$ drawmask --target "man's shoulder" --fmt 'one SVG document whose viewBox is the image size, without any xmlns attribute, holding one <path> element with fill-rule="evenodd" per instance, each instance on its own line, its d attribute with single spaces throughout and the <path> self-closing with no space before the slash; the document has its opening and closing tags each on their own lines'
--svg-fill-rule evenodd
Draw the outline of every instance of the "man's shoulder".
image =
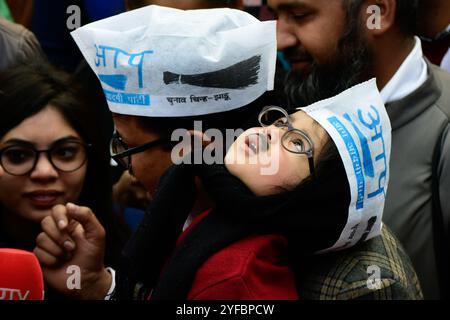
<svg viewBox="0 0 450 320">
<path fill-rule="evenodd" d="M 429 64 L 432 73 L 435 78 L 440 91 L 440 95 L 438 99 L 435 104 L 444 113 L 446 117 L 450 120 L 450 72 L 443 69 L 438 66 L 431 64 Z"/>
<path fill-rule="evenodd" d="M 433 73 L 441 80 L 447 83 L 450 83 L 450 72 L 441 68 L 441 67 L 431 63 L 429 63 L 430 68 Z M 445 89 L 450 90 L 450 88 L 446 87 L 448 88 Z"/>
<path fill-rule="evenodd" d="M 381 235 L 355 247 L 341 252 L 319 256 L 315 256 L 302 272 L 299 280 L 299 296 L 311 299 L 376 299 L 423 299 L 418 279 L 410 260 L 398 241 L 388 228 L 384 226 Z"/>
</svg>

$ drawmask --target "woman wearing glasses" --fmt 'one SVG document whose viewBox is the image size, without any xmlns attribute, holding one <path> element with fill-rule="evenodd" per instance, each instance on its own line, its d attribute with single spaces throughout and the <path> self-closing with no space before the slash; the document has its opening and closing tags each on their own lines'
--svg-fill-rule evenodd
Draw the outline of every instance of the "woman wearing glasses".
<svg viewBox="0 0 450 320">
<path fill-rule="evenodd" d="M 55 206 L 73 203 L 91 208 L 108 232 L 106 243 L 106 259 L 108 264 L 115 264 L 125 237 L 121 224 L 112 212 L 111 185 L 109 178 L 109 168 L 108 145 L 96 131 L 96 116 L 91 107 L 84 104 L 78 95 L 68 77 L 43 62 L 37 62 L 17 66 L 0 74 L 0 180 L 0 246 L 32 250 L 41 239 L 35 239 L 40 232 L 42 220 L 52 214 L 52 210 Z M 63 254 L 56 245 L 52 245 L 54 255 Z"/>
</svg>

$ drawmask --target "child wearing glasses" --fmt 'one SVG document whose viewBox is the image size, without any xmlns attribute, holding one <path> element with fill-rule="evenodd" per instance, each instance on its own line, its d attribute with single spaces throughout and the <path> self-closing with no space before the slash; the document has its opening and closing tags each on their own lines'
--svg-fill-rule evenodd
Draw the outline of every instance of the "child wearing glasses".
<svg viewBox="0 0 450 320">
<path fill-rule="evenodd" d="M 358 297 L 373 299 L 389 291 L 390 298 L 416 299 L 421 297 L 416 276 L 409 260 L 388 230 L 384 229 L 380 240 L 384 193 L 387 181 L 387 166 L 390 150 L 390 125 L 383 107 L 361 109 L 361 123 L 355 123 L 359 116 L 329 112 L 327 120 L 337 126 L 335 132 L 314 113 L 317 106 L 308 111 L 289 112 L 279 107 L 265 107 L 258 116 L 260 127 L 248 129 L 236 140 L 225 156 L 225 165 L 180 165 L 171 167 L 162 179 L 155 198 L 143 223 L 124 251 L 124 263 L 118 273 L 114 297 L 118 299 L 224 299 L 283 299 L 320 298 L 320 283 L 329 276 L 325 271 L 317 277 L 314 272 L 320 270 L 337 269 L 359 256 L 376 250 L 379 261 L 396 261 L 403 272 L 412 276 L 405 281 L 383 262 L 381 275 L 390 277 L 390 285 L 374 282 L 374 286 L 349 288 L 336 285 L 336 291 L 325 297 L 350 299 Z M 340 140 L 348 140 L 351 128 L 344 119 L 350 119 L 360 132 L 352 136 L 370 145 L 371 153 L 360 151 L 367 157 L 355 168 L 347 155 L 357 156 L 349 142 L 342 144 Z M 366 281 L 368 276 L 361 276 L 360 268 L 367 263 L 377 262 L 367 258 L 360 258 L 361 265 L 340 273 L 336 281 L 340 283 Z M 207 193 L 212 207 L 182 228 L 194 202 Z M 342 255 L 330 253 L 331 262 L 324 260 L 313 271 L 302 269 L 313 261 L 315 254 L 347 249 L 353 247 L 353 251 L 342 251 Z M 365 170 L 368 169 L 363 197 L 359 197 L 361 185 L 353 181 L 352 170 Z M 262 174 L 268 158 L 278 163 L 276 172 Z M 392 243 L 397 249 L 386 253 L 380 244 Z M 374 128 L 376 132 L 371 142 L 362 138 L 372 134 Z M 195 177 L 201 181 L 202 188 L 195 187 Z M 369 160 L 373 170 L 369 173 Z"/>
<path fill-rule="evenodd" d="M 89 271 L 97 280 L 81 293 L 81 297 L 101 299 L 204 300 L 249 300 L 315 298 L 391 298 L 414 299 L 422 297 L 413 268 L 398 242 L 385 227 L 381 234 L 381 220 L 388 177 L 387 167 L 390 151 L 390 124 L 373 81 L 370 86 L 363 86 L 352 95 L 354 110 L 336 107 L 337 112 L 326 108 L 340 103 L 321 102 L 324 110 L 316 106 L 290 113 L 279 107 L 264 108 L 258 118 L 260 126 L 246 130 L 229 149 L 225 157 L 225 164 L 186 164 L 174 165 L 165 172 L 156 190 L 154 198 L 141 224 L 122 252 L 120 268 L 111 277 L 105 277 L 103 269 Z M 101 240 L 101 225 L 88 214 L 76 217 L 89 233 L 84 241 L 76 241 L 78 251 L 68 250 L 78 259 L 93 262 L 93 256 L 88 260 L 79 253 L 89 246 L 96 246 Z M 378 265 L 381 278 L 369 283 L 369 274 L 362 272 L 367 265 Z M 191 212 L 198 203 L 209 203 L 209 208 L 199 215 L 192 217 Z M 271 162 L 277 162 L 277 171 L 263 174 L 263 169 Z M 366 101 L 359 110 L 358 98 L 363 100 L 373 97 L 375 107 Z M 301 268 L 321 260 L 312 271 Z M 331 257 L 329 261 L 316 259 L 318 253 Z M 329 294 L 325 291 L 332 285 L 325 279 L 332 281 L 334 290 Z M 342 266 L 346 268 L 345 272 L 334 273 Z M 391 266 L 391 262 L 400 268 L 395 270 Z M 322 117 L 314 112 L 322 110 Z M 363 287 L 355 283 L 368 283 Z M 343 253 L 328 253 L 336 250 Z M 376 260 L 367 258 L 376 255 Z"/>
<path fill-rule="evenodd" d="M 39 235 L 41 231 L 41 223 L 48 223 L 52 221 L 45 218 L 51 215 L 52 211 L 69 203 L 73 203 L 88 207 L 92 210 L 108 232 L 106 243 L 106 263 L 115 265 L 117 258 L 126 236 L 126 230 L 112 211 L 111 186 L 109 179 L 109 158 L 107 152 L 108 144 L 96 132 L 95 117 L 90 106 L 83 104 L 68 76 L 54 69 L 42 61 L 19 65 L 0 74 L 0 168 L 0 246 L 32 251 L 38 242 L 44 240 Z M 54 244 L 50 252 L 61 255 L 61 250 Z"/>
<path fill-rule="evenodd" d="M 260 127 L 251 128 L 240 135 L 227 152 L 224 165 L 181 165 L 170 168 L 163 177 L 154 200 L 143 223 L 127 247 L 126 254 L 128 261 L 133 261 L 120 273 L 127 274 L 126 278 L 118 281 L 116 298 L 195 299 L 298 299 L 295 277 L 295 262 L 292 256 L 308 255 L 332 245 L 346 222 L 350 194 L 346 174 L 337 149 L 324 128 L 302 111 L 290 115 L 281 107 L 269 107 L 262 110 L 259 116 Z M 207 195 L 211 204 L 211 209 L 193 219 L 178 239 L 184 223 L 190 212 L 196 193 L 199 198 Z M 279 162 L 276 173 L 263 175 L 261 169 L 269 163 L 262 161 L 265 155 Z M 194 177 L 200 178 L 203 192 L 195 191 Z M 143 284 L 137 292 L 135 287 L 127 284 Z M 152 252 L 150 257 L 145 257 L 145 252 Z M 294 255 L 291 250 L 298 250 Z"/>
</svg>

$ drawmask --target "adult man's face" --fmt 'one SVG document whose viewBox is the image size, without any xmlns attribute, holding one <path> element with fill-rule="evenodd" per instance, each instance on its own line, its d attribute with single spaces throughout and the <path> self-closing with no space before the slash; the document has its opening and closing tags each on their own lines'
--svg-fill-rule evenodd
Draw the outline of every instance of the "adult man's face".
<svg viewBox="0 0 450 320">
<path fill-rule="evenodd" d="M 292 64 L 292 71 L 285 86 L 287 95 L 290 103 L 296 106 L 304 106 L 337 94 L 354 85 L 367 79 L 370 74 L 370 51 L 364 37 L 364 31 L 358 13 L 355 21 L 349 22 L 343 0 L 268 0 L 269 5 L 278 14 L 278 49 L 283 51 L 286 59 Z M 358 8 L 357 13 L 362 12 Z"/>
<path fill-rule="evenodd" d="M 133 154 L 131 157 L 132 173 L 142 184 L 149 192 L 153 197 L 160 178 L 163 174 L 172 163 L 171 158 L 171 153 L 170 149 L 166 148 L 162 145 L 158 145 L 139 153 Z M 142 128 L 136 116 L 132 116 L 117 114 L 113 113 L 113 118 L 117 132 L 125 143 L 131 148 L 153 141 L 157 140 L 161 138 L 158 134 L 149 132 L 149 131 Z"/>
</svg>

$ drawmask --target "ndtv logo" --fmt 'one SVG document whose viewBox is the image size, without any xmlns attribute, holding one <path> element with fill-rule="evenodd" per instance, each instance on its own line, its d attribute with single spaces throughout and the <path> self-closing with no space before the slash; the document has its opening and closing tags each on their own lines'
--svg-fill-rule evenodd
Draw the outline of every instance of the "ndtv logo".
<svg viewBox="0 0 450 320">
<path fill-rule="evenodd" d="M 22 294 L 21 290 L 17 289 L 7 288 L 0 288 L 0 300 L 26 300 L 30 293 L 30 291 L 28 290 L 24 292 L 23 293 L 25 294 Z M 13 298 L 15 297 L 19 298 L 17 299 Z"/>
</svg>

